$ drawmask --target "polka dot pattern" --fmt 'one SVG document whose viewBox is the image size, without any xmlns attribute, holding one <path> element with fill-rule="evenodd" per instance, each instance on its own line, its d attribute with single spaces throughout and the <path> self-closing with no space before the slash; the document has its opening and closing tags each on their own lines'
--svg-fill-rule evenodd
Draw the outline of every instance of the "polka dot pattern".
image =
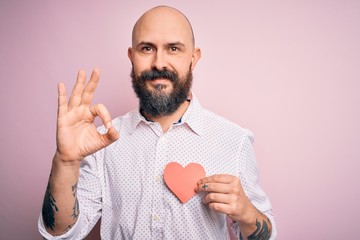
<svg viewBox="0 0 360 240">
<path fill-rule="evenodd" d="M 258 174 L 252 144 L 253 139 L 252 133 L 201 107 L 197 99 L 193 98 L 187 111 L 180 122 L 173 125 L 166 133 L 162 132 L 161 126 L 157 123 L 146 121 L 136 109 L 123 116 L 114 120 L 113 124 L 120 133 L 120 139 L 108 147 L 86 158 L 83 162 L 78 187 L 78 194 L 81 210 L 81 224 L 77 224 L 71 231 L 72 239 L 82 239 L 91 229 L 101 216 L 101 238 L 107 239 L 229 239 L 225 215 L 212 211 L 202 203 L 203 193 L 197 194 L 183 205 L 168 188 L 163 179 L 163 172 L 167 163 L 175 161 L 184 166 L 192 162 L 199 163 L 204 167 L 207 176 L 215 174 L 230 174 L 240 177 L 245 192 L 253 204 L 262 212 L 271 212 L 271 206 L 267 197 L 258 184 Z"/>
</svg>

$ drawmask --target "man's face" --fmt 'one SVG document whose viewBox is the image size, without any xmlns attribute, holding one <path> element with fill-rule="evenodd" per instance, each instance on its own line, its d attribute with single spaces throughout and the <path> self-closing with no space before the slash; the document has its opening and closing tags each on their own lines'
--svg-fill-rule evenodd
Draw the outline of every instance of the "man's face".
<svg viewBox="0 0 360 240">
<path fill-rule="evenodd" d="M 199 49 L 194 49 L 191 29 L 186 19 L 182 16 L 167 9 L 156 9 L 142 16 L 134 27 L 132 48 L 129 49 L 128 55 L 133 65 L 132 76 L 133 86 L 140 100 L 140 105 L 144 104 L 141 100 L 139 93 L 150 94 L 152 101 L 161 98 L 162 102 L 166 97 L 179 98 L 171 100 L 174 102 L 185 101 L 187 96 L 183 97 L 184 89 L 181 92 L 179 88 L 187 88 L 187 95 L 190 89 L 192 76 L 191 72 L 200 56 L 195 55 Z M 160 111 L 158 115 L 168 115 L 172 113 Z M 146 112 L 151 115 L 155 113 Z"/>
<path fill-rule="evenodd" d="M 132 82 L 132 86 L 140 101 L 140 106 L 142 111 L 147 114 L 154 117 L 164 116 L 168 116 L 174 113 L 179 107 L 183 102 L 187 100 L 191 88 L 192 82 L 192 72 L 189 70 L 185 78 L 183 79 L 179 79 L 178 75 L 174 72 L 165 69 L 161 71 L 155 69 L 148 71 L 143 72 L 140 76 L 136 76 L 133 67 L 131 73 Z M 148 88 L 148 82 L 158 81 L 158 79 L 165 79 L 170 82 L 171 87 L 172 91 L 164 91 L 163 87 L 168 88 L 163 83 L 152 84 L 156 87 L 152 88 Z"/>
</svg>

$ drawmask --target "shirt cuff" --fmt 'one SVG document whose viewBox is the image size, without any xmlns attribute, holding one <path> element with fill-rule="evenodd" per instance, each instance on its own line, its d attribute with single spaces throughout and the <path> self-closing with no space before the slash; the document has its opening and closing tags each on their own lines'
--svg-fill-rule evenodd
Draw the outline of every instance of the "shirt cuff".
<svg viewBox="0 0 360 240">
<path fill-rule="evenodd" d="M 277 230 L 275 221 L 274 216 L 271 212 L 264 212 L 263 214 L 268 218 L 271 224 L 272 228 L 272 232 L 271 236 L 269 240 L 275 240 L 277 236 Z"/>
<path fill-rule="evenodd" d="M 275 240 L 277 236 L 277 232 L 275 220 L 273 214 L 270 212 L 263 212 L 264 215 L 268 218 L 270 222 L 272 227 L 272 231 L 271 236 L 269 240 Z M 240 230 L 239 225 L 237 222 L 233 221 L 231 225 L 231 227 L 235 236 L 236 236 L 236 239 L 239 239 L 240 234 Z"/>
<path fill-rule="evenodd" d="M 76 222 L 71 228 L 70 230 L 63 234 L 58 236 L 54 236 L 47 232 L 43 221 L 42 214 L 40 214 L 38 222 L 38 229 L 40 233 L 43 237 L 45 239 L 59 240 L 72 239 L 76 239 L 75 236 L 79 234 L 81 229 L 82 229 L 83 221 L 82 222 L 83 215 L 81 211 L 80 210 L 79 216 Z"/>
</svg>

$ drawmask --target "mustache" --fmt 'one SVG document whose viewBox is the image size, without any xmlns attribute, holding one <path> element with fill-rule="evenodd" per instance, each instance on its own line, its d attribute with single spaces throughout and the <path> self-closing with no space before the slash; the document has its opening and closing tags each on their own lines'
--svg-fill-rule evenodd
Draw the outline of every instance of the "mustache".
<svg viewBox="0 0 360 240">
<path fill-rule="evenodd" d="M 177 76 L 174 72 L 164 69 L 160 71 L 155 69 L 153 69 L 151 70 L 142 72 L 139 78 L 142 81 L 152 80 L 161 79 L 167 79 L 171 81 L 172 82 L 176 82 L 177 80 Z"/>
</svg>

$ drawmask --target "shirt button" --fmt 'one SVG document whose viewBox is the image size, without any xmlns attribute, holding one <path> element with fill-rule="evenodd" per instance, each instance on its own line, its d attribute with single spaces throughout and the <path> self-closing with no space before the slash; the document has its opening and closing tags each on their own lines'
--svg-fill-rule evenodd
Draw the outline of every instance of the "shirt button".
<svg viewBox="0 0 360 240">
<path fill-rule="evenodd" d="M 160 218 L 159 217 L 157 214 L 153 214 L 153 220 L 155 221 L 159 221 Z"/>
<path fill-rule="evenodd" d="M 161 137 L 159 140 L 160 144 L 166 144 L 167 141 L 165 137 Z"/>
<path fill-rule="evenodd" d="M 160 182 L 161 178 L 158 174 L 156 177 L 155 175 L 155 180 L 156 182 Z"/>
</svg>

